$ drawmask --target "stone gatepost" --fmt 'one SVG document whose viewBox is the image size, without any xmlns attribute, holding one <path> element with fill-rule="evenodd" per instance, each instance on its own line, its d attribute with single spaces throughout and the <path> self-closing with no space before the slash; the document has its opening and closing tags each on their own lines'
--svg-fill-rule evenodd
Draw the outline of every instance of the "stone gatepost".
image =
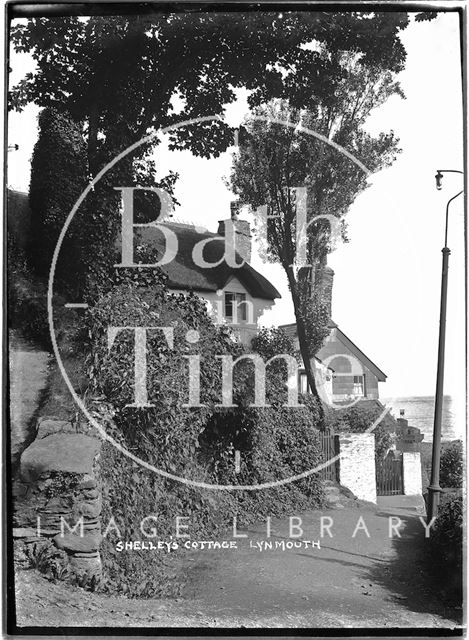
<svg viewBox="0 0 469 640">
<path fill-rule="evenodd" d="M 68 422 L 42 418 L 39 422 L 36 439 L 21 455 L 19 478 L 14 482 L 14 525 L 15 553 L 18 560 L 27 566 L 28 562 L 40 570 L 59 579 L 76 580 L 82 586 L 95 585 L 100 581 L 102 572 L 99 550 L 101 539 L 101 497 L 95 469 L 102 441 L 83 433 L 77 433 L 77 427 Z"/>
<path fill-rule="evenodd" d="M 355 496 L 361 500 L 367 501 L 376 504 L 377 500 L 375 456 L 375 437 L 373 433 L 358 434 L 344 433 L 339 436 L 340 450 L 340 484 L 352 491 Z"/>
<path fill-rule="evenodd" d="M 403 459 L 403 473 L 404 495 L 422 495 L 422 480 L 421 459 L 420 452 L 410 451 L 405 451 L 402 453 Z"/>
</svg>

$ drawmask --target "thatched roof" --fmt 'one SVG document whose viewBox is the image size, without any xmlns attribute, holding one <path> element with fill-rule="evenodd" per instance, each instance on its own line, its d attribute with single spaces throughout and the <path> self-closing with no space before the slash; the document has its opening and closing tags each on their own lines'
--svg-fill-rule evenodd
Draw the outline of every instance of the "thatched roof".
<svg viewBox="0 0 469 640">
<path fill-rule="evenodd" d="M 215 264 L 220 261 L 225 251 L 225 238 L 214 233 L 203 231 L 192 225 L 166 222 L 163 224 L 176 234 L 178 241 L 178 251 L 175 259 L 161 267 L 168 277 L 168 287 L 178 289 L 197 291 L 216 291 L 224 288 L 226 284 L 232 277 L 236 277 L 244 286 L 252 297 L 270 300 L 281 297 L 276 288 L 263 276 L 247 263 L 238 268 L 230 267 L 224 259 L 219 265 Z M 139 231 L 139 240 L 157 249 L 162 256 L 165 247 L 163 234 L 152 228 Z M 203 257 L 206 262 L 217 266 L 205 268 L 194 263 L 192 256 L 194 246 L 204 240 L 211 240 L 204 246 Z M 243 259 L 237 255 L 237 261 L 240 265 Z"/>
<path fill-rule="evenodd" d="M 232 268 L 222 261 L 220 265 L 208 268 L 197 266 L 192 259 L 192 252 L 195 245 L 202 240 L 210 239 L 205 248 L 203 256 L 207 262 L 216 264 L 223 257 L 225 248 L 225 238 L 216 234 L 203 231 L 192 225 L 186 224 L 165 222 L 164 224 L 177 234 L 178 242 L 178 250 L 176 258 L 170 263 L 162 267 L 168 276 L 168 284 L 169 288 L 197 291 L 216 291 L 223 288 L 231 277 L 236 277 L 253 297 L 268 300 L 273 300 L 281 297 L 276 288 L 263 276 L 247 263 L 239 268 Z M 8 189 L 8 230 L 16 237 L 25 242 L 29 234 L 31 214 L 28 201 L 28 194 Z M 136 233 L 144 243 L 155 247 L 163 256 L 164 246 L 163 234 L 155 230 L 145 228 Z M 237 259 L 241 264 L 242 260 L 238 255 Z"/>
</svg>

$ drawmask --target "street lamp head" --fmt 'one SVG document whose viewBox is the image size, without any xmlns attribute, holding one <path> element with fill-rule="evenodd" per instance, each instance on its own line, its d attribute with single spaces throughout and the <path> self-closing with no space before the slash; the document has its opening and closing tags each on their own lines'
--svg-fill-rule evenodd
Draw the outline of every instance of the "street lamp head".
<svg viewBox="0 0 469 640">
<path fill-rule="evenodd" d="M 437 190 L 441 190 L 442 188 L 442 184 L 443 174 L 439 171 L 438 170 L 435 176 Z"/>
</svg>

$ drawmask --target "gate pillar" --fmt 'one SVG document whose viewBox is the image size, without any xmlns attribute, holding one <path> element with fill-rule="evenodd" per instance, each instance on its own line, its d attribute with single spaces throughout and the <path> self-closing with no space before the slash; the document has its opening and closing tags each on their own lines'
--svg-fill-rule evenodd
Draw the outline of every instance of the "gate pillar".
<svg viewBox="0 0 469 640">
<path fill-rule="evenodd" d="M 403 469 L 404 491 L 404 495 L 422 495 L 422 476 L 420 452 L 403 452 Z"/>
<path fill-rule="evenodd" d="M 377 500 L 375 456 L 375 437 L 373 433 L 358 434 L 344 433 L 339 436 L 340 452 L 340 483 L 354 493 L 359 499 L 376 504 Z"/>
</svg>

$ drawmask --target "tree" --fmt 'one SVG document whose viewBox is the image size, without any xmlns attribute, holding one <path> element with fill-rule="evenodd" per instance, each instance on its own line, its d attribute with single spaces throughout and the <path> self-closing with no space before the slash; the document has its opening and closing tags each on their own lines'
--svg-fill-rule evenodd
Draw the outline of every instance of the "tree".
<svg viewBox="0 0 469 640">
<path fill-rule="evenodd" d="M 311 361 L 328 332 L 327 326 L 329 319 L 321 285 L 325 261 L 333 240 L 332 223 L 336 221 L 342 235 L 346 240 L 345 215 L 358 194 L 367 187 L 367 175 L 361 168 L 340 151 L 315 137 L 296 128 L 296 124 L 318 133 L 350 152 L 372 172 L 391 164 L 397 152 L 397 141 L 392 132 L 374 137 L 366 132 L 364 125 L 371 110 L 381 105 L 390 95 L 402 93 L 393 73 L 379 65 L 368 65 L 355 54 L 338 53 L 334 62 L 341 68 L 341 80 L 337 83 L 334 97 L 315 103 L 307 110 L 298 109 L 291 101 L 276 100 L 255 111 L 254 117 L 248 118 L 240 135 L 239 151 L 234 155 L 231 184 L 241 201 L 252 208 L 260 226 L 264 225 L 266 242 L 265 258 L 281 264 L 286 274 L 295 312 L 300 350 L 311 392 L 318 397 Z M 298 187 L 304 188 L 306 196 L 305 216 L 309 226 L 302 230 L 298 221 L 300 205 L 297 201 Z M 297 233 L 305 239 L 305 261 L 298 261 L 299 248 Z M 275 120 L 294 125 L 278 124 Z"/>
<path fill-rule="evenodd" d="M 70 114 L 48 107 L 41 112 L 38 119 L 39 135 L 32 154 L 29 199 L 31 210 L 31 240 L 28 252 L 37 274 L 43 278 L 48 278 L 53 254 L 61 231 L 67 218 L 78 198 L 89 182 L 86 145 L 82 135 L 82 123 L 76 122 Z M 154 174 L 156 170 L 151 162 L 135 161 L 111 171 L 90 193 L 72 221 L 63 240 L 54 275 L 55 285 L 60 290 L 66 288 L 75 295 L 91 294 L 93 289 L 107 282 L 112 271 L 112 265 L 116 262 L 114 243 L 120 221 L 118 213 L 119 199 L 113 186 L 120 182 L 120 175 L 132 176 L 126 185 L 155 186 Z M 142 193 L 138 201 L 140 217 L 148 214 L 150 221 L 154 218 L 155 202 Z M 171 195 L 178 174 L 170 173 L 155 185 L 163 188 Z"/>
<path fill-rule="evenodd" d="M 407 14 L 399 12 L 344 12 L 335 14 L 313 11 L 294 11 L 281 14 L 275 11 L 227 12 L 186 12 L 155 13 L 149 15 L 93 16 L 86 19 L 74 17 L 40 17 L 12 27 L 12 42 L 17 52 L 30 52 L 37 66 L 10 92 L 10 107 L 19 110 L 29 102 L 71 113 L 74 119 L 84 123 L 89 169 L 92 175 L 117 153 L 152 130 L 179 121 L 223 112 L 223 105 L 235 101 L 235 87 L 246 87 L 251 90 L 250 105 L 255 106 L 276 97 L 288 97 L 297 108 L 331 99 L 344 74 L 337 58 L 319 54 L 317 49 L 333 54 L 339 50 L 349 50 L 362 57 L 364 64 L 376 64 L 395 72 L 403 68 L 405 52 L 398 35 L 408 24 Z M 203 156 L 217 155 L 232 143 L 232 133 L 227 125 L 219 121 L 185 127 L 172 134 L 173 144 Z M 177 115 L 173 113 L 172 100 L 176 94 L 182 99 L 185 108 Z"/>
<path fill-rule="evenodd" d="M 12 26 L 11 35 L 15 51 L 29 53 L 37 66 L 9 92 L 9 108 L 20 110 L 30 102 L 66 114 L 81 124 L 81 132 L 86 145 L 87 175 L 93 176 L 120 152 L 152 131 L 187 119 L 222 113 L 225 105 L 235 100 L 235 87 L 245 87 L 250 90 L 249 104 L 254 107 L 276 97 L 288 97 L 296 107 L 311 106 L 330 102 L 343 78 L 343 69 L 334 53 L 343 49 L 354 52 L 366 64 L 378 64 L 394 73 L 402 69 L 406 54 L 398 35 L 408 24 L 407 14 L 399 12 L 348 13 L 255 11 L 247 12 L 146 12 L 138 6 L 137 15 L 74 17 L 36 17 Z M 94 218 L 86 224 L 102 247 L 112 246 L 116 232 L 116 184 L 145 186 L 159 184 L 171 191 L 177 176 L 171 173 L 162 180 L 148 156 L 157 140 L 140 147 L 121 161 L 105 176 L 89 199 L 96 201 L 87 208 Z M 185 148 L 200 156 L 209 157 L 226 150 L 233 140 L 233 131 L 221 119 L 183 127 L 171 133 L 172 148 Z M 183 105 L 181 113 L 174 113 L 172 99 L 178 95 Z"/>
<path fill-rule="evenodd" d="M 455 440 L 444 448 L 441 455 L 440 472 L 440 482 L 443 487 L 459 488 L 463 486 L 464 472 L 464 462 L 462 440 Z"/>
<path fill-rule="evenodd" d="M 29 252 L 38 275 L 48 277 L 53 253 L 61 230 L 68 214 L 87 183 L 87 171 L 86 150 L 79 125 L 68 115 L 49 108 L 42 111 L 39 116 L 39 136 L 32 155 L 29 199 L 31 211 L 31 234 L 32 240 Z M 62 282 L 77 282 L 77 274 L 75 269 L 84 240 L 74 227 L 75 233 L 69 233 L 64 241 L 64 248 L 57 270 L 57 274 Z"/>
</svg>

